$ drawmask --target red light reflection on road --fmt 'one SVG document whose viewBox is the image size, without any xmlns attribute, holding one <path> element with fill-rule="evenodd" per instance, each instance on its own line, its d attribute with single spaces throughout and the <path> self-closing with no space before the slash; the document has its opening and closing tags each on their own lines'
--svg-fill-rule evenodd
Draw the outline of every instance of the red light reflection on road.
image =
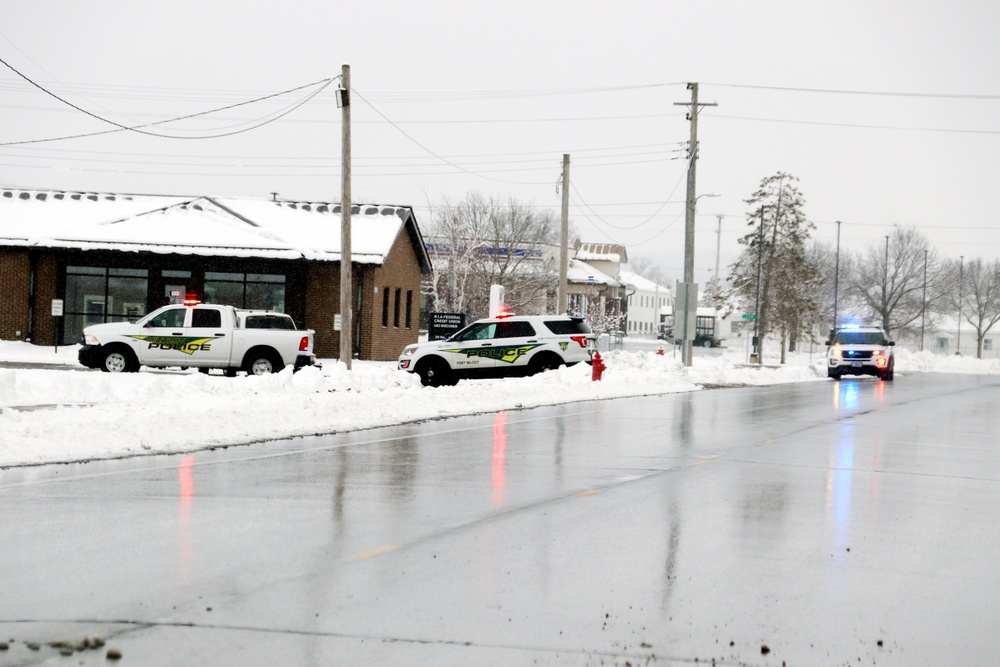
<svg viewBox="0 0 1000 667">
<path fill-rule="evenodd" d="M 192 455 L 181 460 L 178 470 L 179 492 L 179 519 L 178 523 L 179 555 L 179 570 L 181 584 L 190 584 L 192 576 L 194 557 L 190 531 L 190 524 L 194 494 L 193 466 L 196 457 Z"/>
<path fill-rule="evenodd" d="M 506 427 L 507 414 L 502 411 L 496 413 L 493 428 L 493 447 L 491 468 L 493 492 L 493 506 L 498 507 L 503 505 L 505 490 L 505 460 L 507 440 Z"/>
</svg>

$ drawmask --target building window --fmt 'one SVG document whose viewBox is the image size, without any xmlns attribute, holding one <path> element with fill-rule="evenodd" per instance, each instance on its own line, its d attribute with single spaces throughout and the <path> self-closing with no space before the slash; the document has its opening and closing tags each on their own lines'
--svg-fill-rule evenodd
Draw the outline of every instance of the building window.
<svg viewBox="0 0 1000 667">
<path fill-rule="evenodd" d="M 66 285 L 62 342 L 76 343 L 85 327 L 106 322 L 134 321 L 146 314 L 148 294 L 148 272 L 144 269 L 134 269 L 68 266 L 66 270 Z"/>
<path fill-rule="evenodd" d="M 384 328 L 388 328 L 389 316 L 389 287 L 383 287 L 382 320 L 382 325 Z"/>
<path fill-rule="evenodd" d="M 983 340 L 983 351 L 993 351 L 993 339 L 987 338 Z"/>
<path fill-rule="evenodd" d="M 405 309 L 405 328 L 410 330 L 412 321 L 411 318 L 412 304 L 413 290 L 407 290 L 406 296 Z"/>
<path fill-rule="evenodd" d="M 286 277 L 282 275 L 268 274 L 212 272 L 206 270 L 204 284 L 204 303 L 230 305 L 239 308 L 272 310 L 278 312 L 285 312 Z"/>
<path fill-rule="evenodd" d="M 401 291 L 401 288 L 396 288 L 395 291 L 393 318 L 393 324 L 394 328 L 399 328 L 400 322 Z"/>
</svg>

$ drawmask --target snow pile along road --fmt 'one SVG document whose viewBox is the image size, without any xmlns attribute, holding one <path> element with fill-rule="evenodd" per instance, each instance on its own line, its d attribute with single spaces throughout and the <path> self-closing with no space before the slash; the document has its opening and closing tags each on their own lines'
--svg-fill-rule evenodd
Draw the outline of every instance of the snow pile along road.
<svg viewBox="0 0 1000 667">
<path fill-rule="evenodd" d="M 720 356 L 695 357 L 693 368 L 685 368 L 673 354 L 660 356 L 651 351 L 613 351 L 604 355 L 608 368 L 601 382 L 591 382 L 591 367 L 582 364 L 529 378 L 461 382 L 457 387 L 425 388 L 414 375 L 396 370 L 393 362 L 355 362 L 350 373 L 337 361 L 324 361 L 324 369 L 307 368 L 295 374 L 289 369 L 273 376 L 228 378 L 189 371 L 169 371 L 116 374 L 64 369 L 76 365 L 76 348 L 45 349 L 22 343 L 0 343 L 0 360 L 53 364 L 47 369 L 0 368 L 0 467 L 187 451 L 298 436 L 329 433 L 445 417 L 583 401 L 699 390 L 705 386 L 740 386 L 826 380 L 823 355 L 793 355 L 785 366 L 750 367 L 742 363 L 742 355 L 732 350 Z M 1000 373 L 1000 362 L 936 357 L 928 353 L 912 354 L 898 349 L 897 370 Z"/>
</svg>

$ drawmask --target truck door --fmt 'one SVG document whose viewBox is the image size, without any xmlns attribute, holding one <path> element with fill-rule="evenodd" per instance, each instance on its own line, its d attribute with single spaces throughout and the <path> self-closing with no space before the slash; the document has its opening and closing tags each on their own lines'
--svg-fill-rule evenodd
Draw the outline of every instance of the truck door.
<svg viewBox="0 0 1000 667">
<path fill-rule="evenodd" d="M 234 316 L 230 310 L 209 306 L 197 306 L 192 309 L 189 325 L 185 330 L 185 336 L 188 340 L 187 347 L 181 351 L 188 356 L 189 365 L 194 366 L 223 367 L 228 366 L 235 322 L 225 320 Z"/>
<path fill-rule="evenodd" d="M 173 352 L 173 348 L 178 344 L 179 338 L 183 336 L 185 320 L 189 309 L 182 305 L 162 309 L 143 325 L 141 333 L 132 337 L 140 340 L 139 345 L 141 349 L 137 350 L 141 363 L 155 366 L 170 365 L 172 358 L 179 355 Z"/>
<path fill-rule="evenodd" d="M 179 306 L 165 309 L 145 324 L 142 336 L 145 355 L 140 355 L 142 362 L 154 366 L 208 366 L 221 367 L 227 365 L 231 336 L 227 335 L 231 329 L 231 322 L 224 326 L 223 318 L 225 311 L 217 307 L 205 306 L 192 307 Z"/>
</svg>

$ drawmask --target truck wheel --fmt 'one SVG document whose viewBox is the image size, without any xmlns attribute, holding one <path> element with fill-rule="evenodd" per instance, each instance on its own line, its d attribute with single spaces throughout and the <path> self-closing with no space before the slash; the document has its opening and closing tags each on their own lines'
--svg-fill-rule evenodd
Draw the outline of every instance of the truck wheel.
<svg viewBox="0 0 1000 667">
<path fill-rule="evenodd" d="M 255 350 L 250 352 L 245 359 L 244 369 L 248 375 L 255 375 L 259 376 L 278 372 L 282 370 L 283 364 L 280 358 L 271 350 Z"/>
<path fill-rule="evenodd" d="M 711 339 L 707 339 L 703 341 L 702 346 L 705 348 L 709 348 L 713 347 L 713 345 Z"/>
<path fill-rule="evenodd" d="M 529 365 L 529 375 L 535 375 L 547 371 L 558 369 L 563 363 L 559 357 L 551 354 L 538 355 L 532 359 Z"/>
<path fill-rule="evenodd" d="M 452 378 L 450 370 L 445 362 L 440 359 L 430 359 L 418 365 L 416 371 L 420 378 L 423 386 L 436 387 L 457 384 Z"/>
<path fill-rule="evenodd" d="M 122 347 L 113 347 L 106 352 L 102 361 L 100 367 L 103 372 L 117 373 L 124 372 L 137 372 L 139 368 L 138 362 L 134 354 L 130 349 Z"/>
</svg>

